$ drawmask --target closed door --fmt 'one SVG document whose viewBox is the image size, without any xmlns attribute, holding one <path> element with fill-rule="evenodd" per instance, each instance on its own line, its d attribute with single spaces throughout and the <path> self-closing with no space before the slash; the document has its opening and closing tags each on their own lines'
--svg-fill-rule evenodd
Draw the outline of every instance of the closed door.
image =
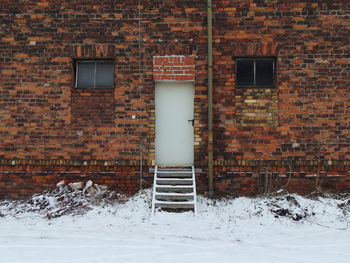
<svg viewBox="0 0 350 263">
<path fill-rule="evenodd" d="M 156 129 L 155 152 L 156 164 L 162 166 L 184 166 L 193 165 L 194 145 L 193 123 L 194 105 L 194 87 L 192 83 L 170 82 L 160 82 L 156 84 L 155 96 L 156 120 Z"/>
</svg>

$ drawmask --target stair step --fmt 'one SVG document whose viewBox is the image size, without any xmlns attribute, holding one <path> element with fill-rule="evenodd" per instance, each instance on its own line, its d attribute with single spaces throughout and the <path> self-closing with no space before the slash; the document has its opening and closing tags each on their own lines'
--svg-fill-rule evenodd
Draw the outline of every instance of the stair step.
<svg viewBox="0 0 350 263">
<path fill-rule="evenodd" d="M 179 181 L 193 181 L 193 179 L 191 178 L 157 178 L 157 180 L 162 181 L 168 180 Z"/>
<path fill-rule="evenodd" d="M 192 197 L 193 198 L 189 197 L 184 198 L 186 197 L 156 197 L 156 199 L 155 200 L 159 202 L 164 201 L 178 202 L 185 201 L 192 201 L 195 199 Z"/>
<path fill-rule="evenodd" d="M 180 173 L 188 174 L 192 174 L 192 171 L 190 170 L 157 170 L 157 173 L 160 174 L 164 173 L 165 174 L 182 174 Z"/>
<path fill-rule="evenodd" d="M 192 178 L 192 173 L 158 173 L 157 176 L 159 178 Z"/>
<path fill-rule="evenodd" d="M 169 179 L 157 178 L 156 183 L 158 185 L 176 185 L 174 186 L 181 185 L 193 185 L 193 180 L 191 179 Z"/>
<path fill-rule="evenodd" d="M 189 185 L 179 185 L 175 186 L 171 185 L 156 185 L 156 192 L 161 193 L 170 193 L 168 192 L 177 193 L 193 193 L 193 187 Z"/>
<path fill-rule="evenodd" d="M 155 207 L 159 208 L 176 209 L 193 209 L 194 207 L 194 202 L 168 202 L 164 201 L 162 202 L 155 202 Z"/>
<path fill-rule="evenodd" d="M 157 194 L 155 195 L 155 199 L 158 201 L 193 201 L 194 199 L 194 198 L 193 194 L 189 195 L 169 195 L 166 193 L 164 194 Z"/>
<path fill-rule="evenodd" d="M 162 185 L 156 184 L 156 188 L 165 188 L 180 189 L 191 189 L 194 187 L 191 185 Z"/>
<path fill-rule="evenodd" d="M 158 189 L 156 190 L 160 193 L 192 193 L 193 195 L 193 189 L 185 188 L 180 188 L 176 189 L 170 188 L 161 188 L 163 189 Z"/>
<path fill-rule="evenodd" d="M 194 204 L 194 202 L 192 201 L 155 201 L 155 204 L 180 204 L 178 205 L 185 204 Z"/>
<path fill-rule="evenodd" d="M 169 193 L 155 192 L 155 195 L 160 195 L 175 196 L 193 196 L 193 193 Z"/>
<path fill-rule="evenodd" d="M 194 211 L 196 215 L 196 196 L 195 181 L 194 172 L 195 170 L 193 166 L 191 170 L 186 168 L 181 169 L 173 168 L 163 168 L 159 169 L 156 165 L 154 172 L 154 184 L 152 204 L 152 215 L 155 211 L 155 208 L 168 209 L 178 209 L 177 211 L 185 209 L 185 210 L 189 209 Z"/>
</svg>

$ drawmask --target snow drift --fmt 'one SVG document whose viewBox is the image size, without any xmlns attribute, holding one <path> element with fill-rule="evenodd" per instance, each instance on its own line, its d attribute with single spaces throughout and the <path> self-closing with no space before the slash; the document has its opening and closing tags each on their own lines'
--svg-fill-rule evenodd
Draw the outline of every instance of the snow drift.
<svg viewBox="0 0 350 263">
<path fill-rule="evenodd" d="M 97 186 L 91 182 L 77 187 L 62 184 L 54 191 L 46 192 L 21 201 L 13 201 L 5 200 L 0 202 L 0 262 L 19 262 L 23 263 L 44 262 L 56 263 L 71 262 L 97 263 L 128 262 L 211 262 L 215 261 L 226 262 L 294 262 L 327 262 L 347 263 L 350 256 L 350 232 L 349 228 L 350 216 L 350 195 L 316 195 L 305 197 L 288 193 L 279 192 L 272 195 L 252 198 L 243 197 L 232 199 L 211 200 L 203 197 L 198 197 L 198 217 L 191 212 L 177 213 L 157 212 L 154 217 L 150 217 L 151 191 L 145 190 L 130 198 L 125 197 Z"/>
</svg>

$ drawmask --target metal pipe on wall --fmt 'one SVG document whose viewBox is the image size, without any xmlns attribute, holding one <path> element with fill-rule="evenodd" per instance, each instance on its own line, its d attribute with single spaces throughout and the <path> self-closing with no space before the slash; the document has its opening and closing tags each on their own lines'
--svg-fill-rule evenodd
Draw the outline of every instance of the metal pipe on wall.
<svg viewBox="0 0 350 263">
<path fill-rule="evenodd" d="M 208 7 L 207 16 L 208 38 L 208 174 L 209 196 L 212 196 L 214 191 L 213 186 L 213 126 L 213 104 L 212 106 L 213 98 L 213 66 L 212 43 L 212 1 L 208 0 L 207 9 Z"/>
</svg>

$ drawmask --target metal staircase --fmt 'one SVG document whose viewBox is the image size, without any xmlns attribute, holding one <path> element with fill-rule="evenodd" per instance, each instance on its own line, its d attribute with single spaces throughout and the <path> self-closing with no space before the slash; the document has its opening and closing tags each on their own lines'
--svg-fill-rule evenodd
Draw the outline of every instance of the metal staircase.
<svg viewBox="0 0 350 263">
<path fill-rule="evenodd" d="M 196 215 L 196 193 L 195 172 L 194 165 L 190 169 L 182 168 L 158 168 L 156 165 L 154 172 L 154 184 L 153 188 L 152 209 L 152 215 L 154 215 L 156 209 L 173 210 L 193 210 Z"/>
</svg>

